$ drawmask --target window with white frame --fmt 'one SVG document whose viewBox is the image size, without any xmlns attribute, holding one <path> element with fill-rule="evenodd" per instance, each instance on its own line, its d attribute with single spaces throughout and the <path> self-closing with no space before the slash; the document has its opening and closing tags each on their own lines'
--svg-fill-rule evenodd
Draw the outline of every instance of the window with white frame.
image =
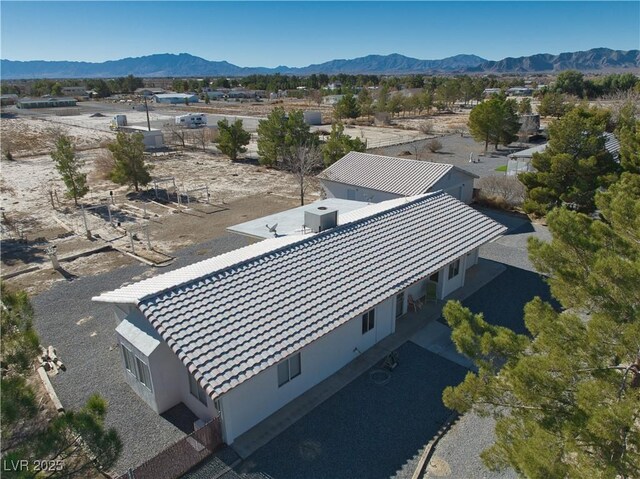
<svg viewBox="0 0 640 479">
<path fill-rule="evenodd" d="M 127 371 L 137 379 L 141 383 L 149 389 L 152 390 L 152 385 L 150 372 L 148 364 L 135 355 L 128 347 L 121 343 L 125 367 Z"/>
<path fill-rule="evenodd" d="M 375 325 L 375 309 L 372 309 L 362 315 L 362 334 L 364 334 L 373 329 Z"/>
<path fill-rule="evenodd" d="M 300 353 L 298 353 L 278 364 L 278 386 L 280 387 L 287 383 L 294 378 L 301 374 L 301 357 Z"/>
<path fill-rule="evenodd" d="M 449 280 L 455 277 L 459 274 L 460 264 L 460 259 L 458 259 L 449 265 L 448 278 Z"/>
<path fill-rule="evenodd" d="M 202 404 L 207 405 L 207 397 L 206 393 L 202 387 L 198 383 L 194 377 L 190 374 L 188 374 L 189 378 L 190 393 L 199 400 Z"/>
</svg>

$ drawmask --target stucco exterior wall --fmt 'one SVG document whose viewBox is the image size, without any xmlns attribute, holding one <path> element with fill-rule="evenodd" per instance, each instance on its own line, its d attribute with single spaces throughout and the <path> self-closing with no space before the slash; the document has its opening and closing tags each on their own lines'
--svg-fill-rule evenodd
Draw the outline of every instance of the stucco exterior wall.
<svg viewBox="0 0 640 479">
<path fill-rule="evenodd" d="M 326 194 L 327 198 L 336 198 L 353 200 L 374 203 L 378 203 L 384 201 L 401 197 L 402 195 L 395 194 L 367 188 L 358 187 L 328 180 L 321 179 L 321 184 Z M 348 194 L 350 189 L 353 193 L 352 195 Z"/>
<path fill-rule="evenodd" d="M 459 170 L 453 169 L 430 188 L 429 191 L 443 190 L 455 198 L 460 200 L 467 204 L 471 204 L 473 193 L 473 177 Z"/>
<path fill-rule="evenodd" d="M 375 328 L 362 335 L 362 321 L 361 316 L 354 318 L 301 350 L 301 374 L 278 388 L 277 365 L 269 368 L 228 392 L 221 399 L 226 442 L 230 444 L 240 435 L 294 399 L 350 362 L 367 349 L 394 331 L 395 325 L 393 310 L 395 303 L 394 298 L 389 298 L 375 308 Z"/>
</svg>

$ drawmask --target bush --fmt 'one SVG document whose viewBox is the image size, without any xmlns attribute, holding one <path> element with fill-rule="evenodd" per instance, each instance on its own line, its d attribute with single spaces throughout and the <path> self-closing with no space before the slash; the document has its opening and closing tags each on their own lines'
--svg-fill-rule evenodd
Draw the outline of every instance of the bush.
<svg viewBox="0 0 640 479">
<path fill-rule="evenodd" d="M 443 147 L 442 143 L 438 140 L 436 139 L 432 139 L 434 140 L 430 140 L 427 144 L 428 149 L 433 153 L 440 151 Z"/>
<path fill-rule="evenodd" d="M 514 176 L 489 176 L 477 180 L 476 184 L 480 191 L 478 199 L 482 202 L 492 202 L 494 206 L 501 208 L 505 206 L 512 207 L 522 205 L 525 195 L 526 190 L 523 184 Z"/>
<path fill-rule="evenodd" d="M 418 128 L 420 132 L 421 132 L 428 135 L 433 133 L 433 121 L 429 120 L 426 120 L 421 123 Z"/>
</svg>

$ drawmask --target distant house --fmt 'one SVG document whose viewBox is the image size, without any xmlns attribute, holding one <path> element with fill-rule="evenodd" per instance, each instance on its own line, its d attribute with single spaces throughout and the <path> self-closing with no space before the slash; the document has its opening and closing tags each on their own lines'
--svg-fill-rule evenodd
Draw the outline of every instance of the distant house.
<svg viewBox="0 0 640 479">
<path fill-rule="evenodd" d="M 2 94 L 4 95 L 0 95 L 0 106 L 5 106 L 12 105 L 16 104 L 16 103 L 18 99 L 18 95 L 16 94 Z"/>
<path fill-rule="evenodd" d="M 324 231 L 268 239 L 95 297 L 95 301 L 111 303 L 117 320 L 116 335 L 127 383 L 158 414 L 182 402 L 203 421 L 220 415 L 224 439 L 227 444 L 336 371 L 395 331 L 412 299 L 427 295 L 443 298 L 463 285 L 467 270 L 477 263 L 479 247 L 506 231 L 503 226 L 448 195 L 440 192 L 367 206 L 343 216 L 344 222 L 338 227 L 327 222 L 336 216 L 315 212 L 315 225 L 325 224 Z"/>
<path fill-rule="evenodd" d="M 508 159 L 506 175 L 510 176 L 514 176 L 520 173 L 535 171 L 531 161 L 535 153 L 540 153 L 546 150 L 548 143 L 546 143 L 517 152 L 510 154 Z M 620 145 L 618 140 L 613 133 L 604 132 L 605 142 L 604 148 L 618 161 L 620 150 Z"/>
<path fill-rule="evenodd" d="M 156 95 L 164 94 L 165 92 L 166 91 L 160 88 L 137 88 L 134 92 L 134 94 L 145 97 L 152 97 Z"/>
<path fill-rule="evenodd" d="M 64 96 L 71 97 L 77 97 L 86 98 L 89 96 L 89 92 L 87 91 L 86 87 L 80 86 L 74 86 L 70 87 L 62 87 L 61 91 Z"/>
<path fill-rule="evenodd" d="M 198 96 L 194 94 L 184 93 L 166 93 L 162 94 L 155 94 L 153 97 L 156 103 L 173 104 L 197 103 L 199 100 Z"/>
<path fill-rule="evenodd" d="M 467 204 L 471 203 L 473 192 L 473 182 L 476 175 L 449 164 L 437 163 L 355 152 L 350 152 L 321 173 L 318 177 L 327 197 L 370 202 L 378 202 L 390 199 L 442 190 Z"/>
<path fill-rule="evenodd" d="M 483 90 L 483 94 L 486 98 L 487 97 L 494 95 L 498 95 L 500 94 L 502 90 L 499 88 L 487 88 Z"/>
<path fill-rule="evenodd" d="M 523 87 L 514 87 L 507 89 L 506 92 L 508 96 L 531 96 L 533 92 L 533 88 Z"/>
<path fill-rule="evenodd" d="M 57 98 L 51 97 L 49 98 L 37 98 L 39 99 L 24 98 L 18 99 L 16 102 L 17 108 L 23 109 L 46 108 L 65 107 L 69 107 L 76 106 L 76 98 Z"/>
</svg>

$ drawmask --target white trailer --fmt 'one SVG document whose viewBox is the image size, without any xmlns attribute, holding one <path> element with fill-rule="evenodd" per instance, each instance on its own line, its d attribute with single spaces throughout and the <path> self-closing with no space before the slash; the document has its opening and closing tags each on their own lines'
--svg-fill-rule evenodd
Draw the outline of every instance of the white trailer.
<svg viewBox="0 0 640 479">
<path fill-rule="evenodd" d="M 207 125 L 207 118 L 205 114 L 189 114 L 185 115 L 175 116 L 175 124 L 183 126 L 189 128 L 196 128 Z"/>
</svg>

